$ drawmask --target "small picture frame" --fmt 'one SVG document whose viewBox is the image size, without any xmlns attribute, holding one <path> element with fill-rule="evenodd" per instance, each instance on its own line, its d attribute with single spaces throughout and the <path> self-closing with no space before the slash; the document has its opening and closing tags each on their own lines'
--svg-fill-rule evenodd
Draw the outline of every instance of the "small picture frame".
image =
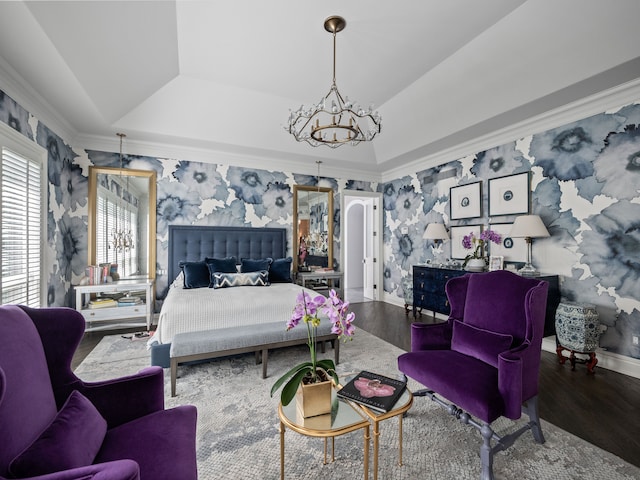
<svg viewBox="0 0 640 480">
<path fill-rule="evenodd" d="M 517 238 L 508 236 L 514 223 L 492 223 L 488 228 L 497 233 L 501 236 L 501 244 L 496 244 L 490 241 L 490 255 L 503 256 L 503 261 L 508 262 L 527 262 L 527 245 L 524 238 Z"/>
<path fill-rule="evenodd" d="M 497 255 L 491 255 L 489 259 L 489 271 L 503 270 L 503 264 L 504 260 L 503 256 Z"/>
<path fill-rule="evenodd" d="M 481 190 L 482 181 L 476 182 L 450 188 L 449 202 L 450 204 L 450 220 L 456 220 L 481 217 L 482 213 L 482 195 Z"/>
<path fill-rule="evenodd" d="M 462 242 L 464 237 L 472 232 L 474 233 L 476 237 L 479 237 L 482 230 L 482 225 L 468 225 L 464 226 L 450 226 L 451 259 L 463 259 L 468 255 L 473 253 L 473 250 L 465 249 Z"/>
<path fill-rule="evenodd" d="M 489 217 L 494 216 L 518 214 L 527 214 L 529 210 L 530 186 L 530 177 L 529 172 L 489 179 L 488 184 L 489 193 L 488 197 L 489 201 Z"/>
</svg>

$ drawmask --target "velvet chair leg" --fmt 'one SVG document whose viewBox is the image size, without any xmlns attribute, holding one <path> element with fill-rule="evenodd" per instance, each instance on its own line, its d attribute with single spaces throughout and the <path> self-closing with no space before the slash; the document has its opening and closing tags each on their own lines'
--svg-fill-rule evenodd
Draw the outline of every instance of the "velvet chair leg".
<svg viewBox="0 0 640 480">
<path fill-rule="evenodd" d="M 483 424 L 480 430 L 483 439 L 483 443 L 480 450 L 481 464 L 481 480 L 494 480 L 493 469 L 493 460 L 494 452 L 491 443 L 494 433 L 493 429 L 487 424 Z"/>
<path fill-rule="evenodd" d="M 540 444 L 544 443 L 545 439 L 541 427 L 541 422 L 539 417 L 538 404 L 538 396 L 536 395 L 527 401 L 524 410 L 528 416 L 531 422 L 529 422 L 535 441 Z"/>
</svg>

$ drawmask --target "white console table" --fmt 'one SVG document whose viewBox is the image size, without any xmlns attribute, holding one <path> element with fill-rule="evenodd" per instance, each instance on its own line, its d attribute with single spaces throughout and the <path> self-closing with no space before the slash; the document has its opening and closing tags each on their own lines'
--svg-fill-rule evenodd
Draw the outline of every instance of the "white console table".
<svg viewBox="0 0 640 480">
<path fill-rule="evenodd" d="M 304 287 L 314 289 L 313 286 L 307 284 L 308 282 L 315 281 L 326 283 L 328 289 L 335 289 L 340 298 L 343 298 L 343 272 L 328 272 L 318 271 L 316 272 L 298 272 L 297 277 L 300 284 Z"/>
<path fill-rule="evenodd" d="M 151 328 L 153 313 L 154 295 L 153 291 L 154 279 L 141 279 L 125 280 L 109 283 L 89 285 L 75 285 L 76 301 L 76 308 L 84 317 L 87 323 L 86 331 L 117 328 L 117 327 L 146 326 L 147 331 Z M 88 302 L 95 296 L 141 291 L 145 292 L 144 303 L 130 306 L 118 306 L 92 309 L 88 307 Z M 136 323 L 129 320 L 140 318 L 145 319 L 145 323 Z M 95 325 L 100 323 L 104 325 Z"/>
</svg>

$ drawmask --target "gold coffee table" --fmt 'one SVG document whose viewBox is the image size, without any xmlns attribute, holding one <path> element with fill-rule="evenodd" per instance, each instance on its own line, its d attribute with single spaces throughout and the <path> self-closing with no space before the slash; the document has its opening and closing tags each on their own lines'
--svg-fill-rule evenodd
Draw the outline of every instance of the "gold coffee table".
<svg viewBox="0 0 640 480">
<path fill-rule="evenodd" d="M 298 433 L 306 436 L 324 438 L 324 463 L 327 464 L 327 439 L 331 438 L 331 461 L 335 461 L 335 437 L 361 429 L 363 430 L 364 444 L 364 480 L 368 480 L 369 445 L 370 441 L 370 423 L 363 409 L 355 408 L 352 403 L 337 399 L 335 389 L 332 393 L 332 413 L 304 419 L 298 413 L 295 401 L 286 406 L 279 404 L 278 411 L 280 422 L 280 452 L 281 480 L 285 479 L 285 464 L 284 460 L 285 438 L 285 430 L 288 428 Z"/>
<path fill-rule="evenodd" d="M 378 465 L 380 426 L 381 421 L 397 416 L 399 424 L 399 454 L 398 465 L 402 465 L 403 429 L 403 416 L 409 409 L 412 405 L 413 401 L 413 395 L 409 389 L 405 387 L 405 390 L 396 403 L 392 410 L 385 413 L 381 413 L 354 402 L 349 402 L 355 407 L 362 411 L 371 422 L 373 426 L 373 479 L 377 480 L 378 475 Z"/>
</svg>

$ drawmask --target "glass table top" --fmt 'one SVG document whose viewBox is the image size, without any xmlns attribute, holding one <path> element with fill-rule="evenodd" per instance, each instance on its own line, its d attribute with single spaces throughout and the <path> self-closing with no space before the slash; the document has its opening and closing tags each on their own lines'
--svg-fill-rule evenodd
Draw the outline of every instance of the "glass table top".
<svg viewBox="0 0 640 480">
<path fill-rule="evenodd" d="M 339 434 L 340 431 L 349 431 L 356 427 L 362 426 L 364 423 L 368 423 L 365 417 L 356 409 L 347 402 L 337 397 L 335 389 L 332 389 L 332 409 L 331 413 L 307 418 L 302 417 L 297 408 L 295 398 L 286 406 L 280 405 L 281 418 L 289 427 L 309 431 L 313 431 L 321 436 L 323 432 L 333 435 Z"/>
</svg>

